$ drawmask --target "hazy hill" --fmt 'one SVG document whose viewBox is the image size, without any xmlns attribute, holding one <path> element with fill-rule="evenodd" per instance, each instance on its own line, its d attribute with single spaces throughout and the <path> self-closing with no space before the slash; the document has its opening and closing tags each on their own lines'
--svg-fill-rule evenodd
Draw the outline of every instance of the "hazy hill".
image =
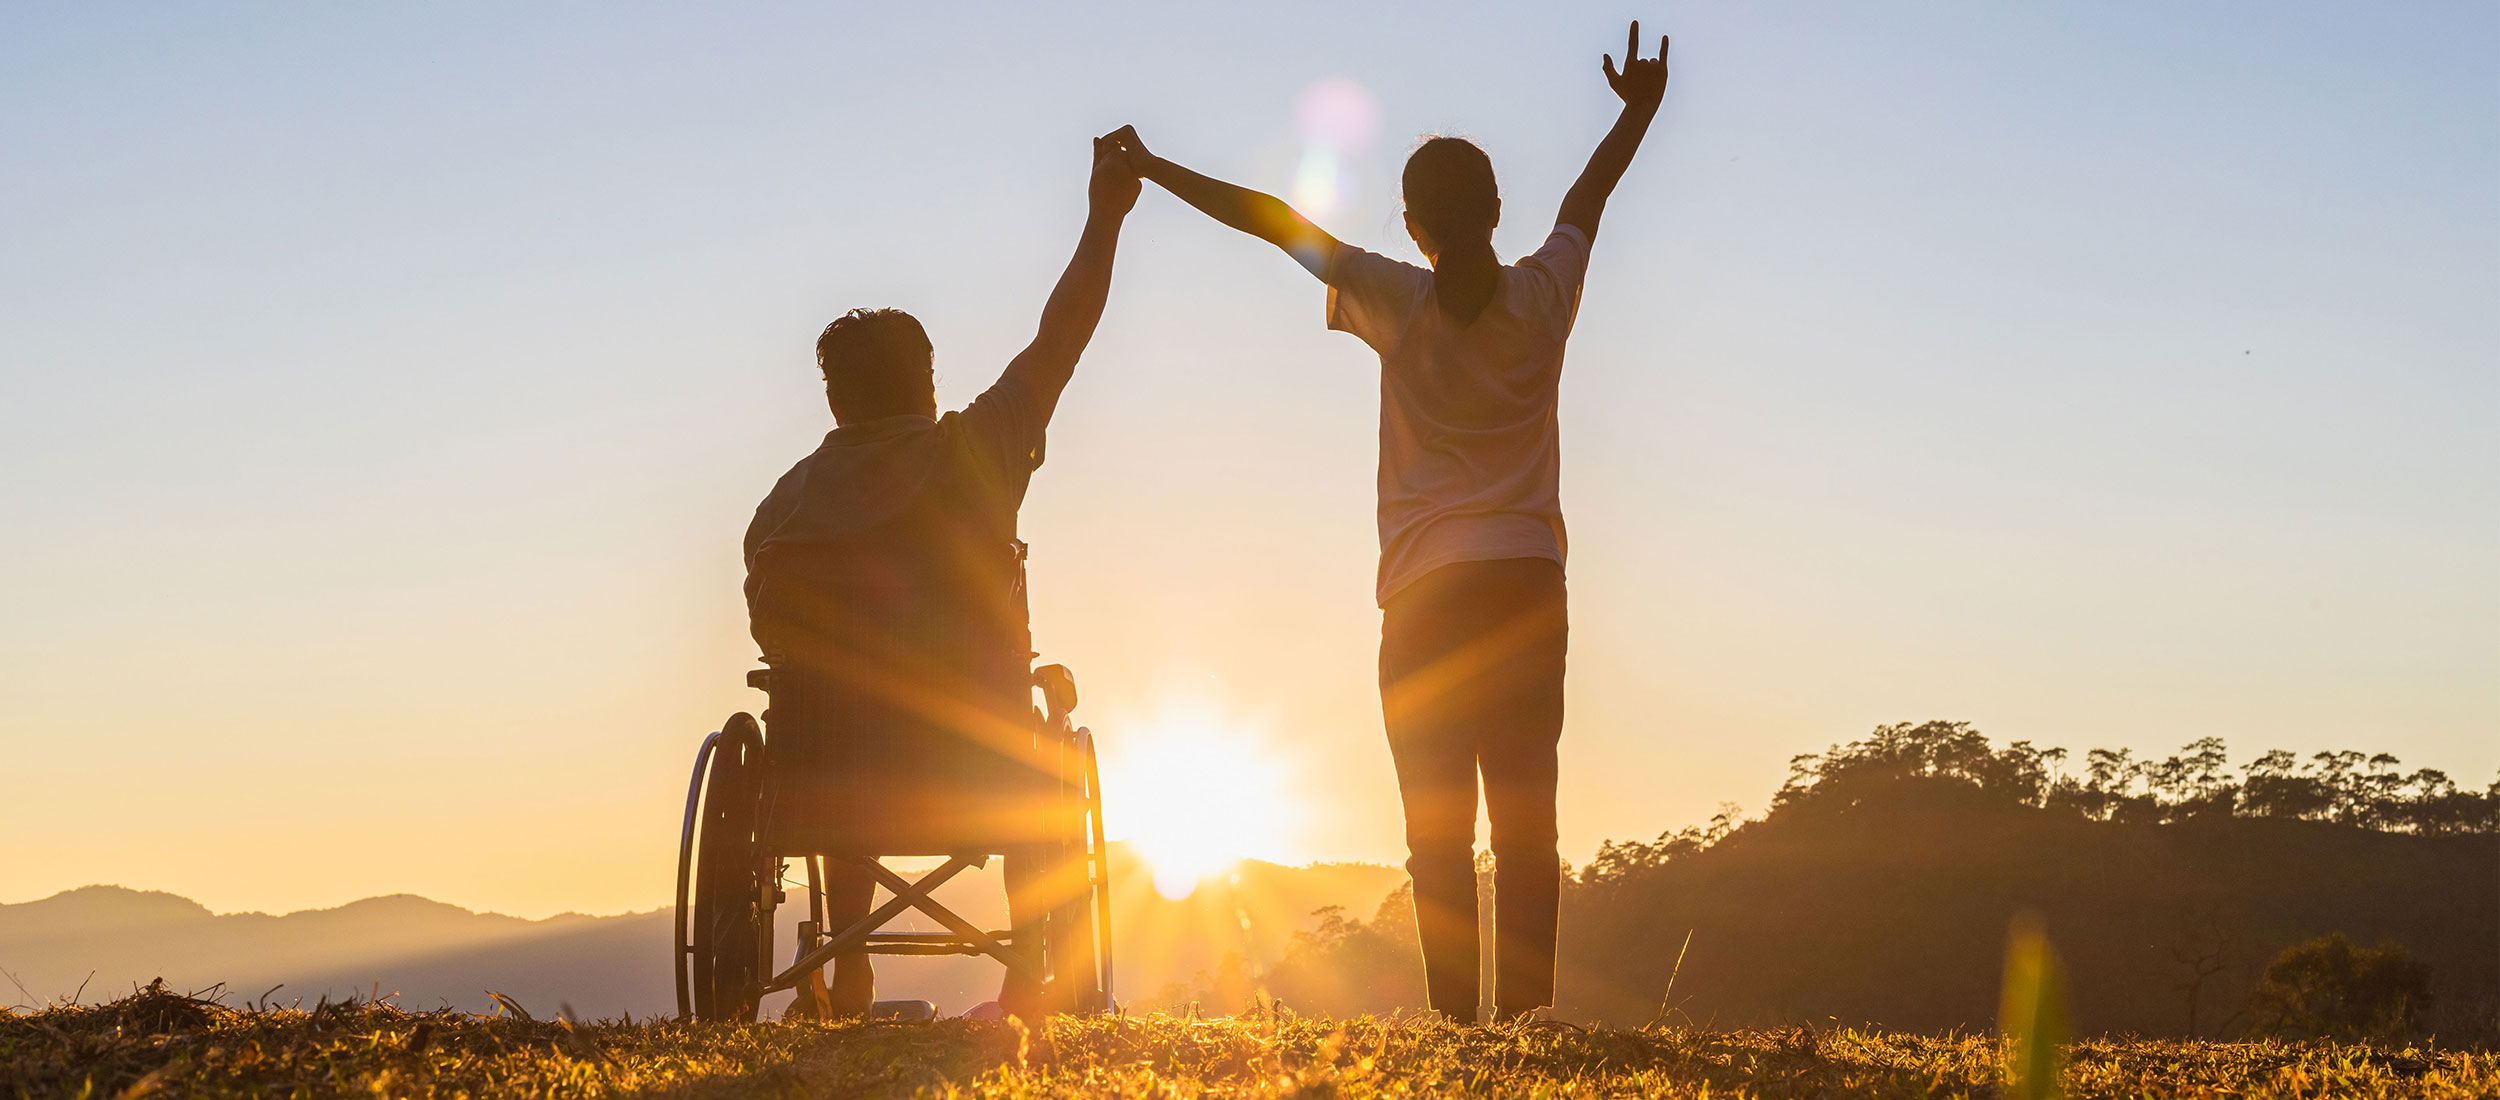
<svg viewBox="0 0 2500 1100">
<path fill-rule="evenodd" d="M 649 982 L 614 979 L 622 960 L 647 955 L 666 992 L 664 913 L 597 918 L 568 914 L 537 921 L 472 911 L 410 895 L 370 898 L 334 908 L 275 915 L 254 912 L 219 915 L 175 894 L 91 885 L 34 901 L 0 906 L 0 967 L 25 988 L 8 987 L 10 1000 L 64 997 L 84 983 L 91 998 L 115 996 L 160 975 L 176 988 L 202 988 L 220 982 L 244 998 L 283 984 L 276 999 L 336 997 L 349 993 L 400 992 L 412 1005 L 483 1007 L 485 987 L 553 996 L 559 989 L 579 1007 L 597 1004 L 651 1011 L 633 991 Z"/>
<path fill-rule="evenodd" d="M 1648 842 L 1605 845 L 1564 887 L 1557 997 L 1562 1016 L 1634 1027 L 1660 1017 L 1724 1027 L 1839 1022 L 1897 1029 L 1986 1031 L 1995 1024 L 2007 926 L 2019 911 L 2039 912 L 2067 966 L 2076 1025 L 2092 1033 L 2237 1035 L 2265 966 L 2287 947 L 2336 931 L 2363 945 L 2394 940 L 2428 968 L 2433 1004 L 2420 1020 L 2445 1041 L 2500 1044 L 2500 782 L 2480 791 L 2382 754 L 2265 752 L 2233 774 L 2222 741 L 2203 738 L 2164 760 L 2093 749 L 2080 776 L 2059 770 L 2064 752 L 2017 742 L 1999 749 L 1963 722 L 1881 726 L 1866 738 L 1800 758 L 1762 820 L 1720 819 Z M 1340 1015 L 1420 1002 L 1421 978 L 1411 913 L 1399 897 L 1366 916 L 1327 921 L 1265 973 L 1219 975 L 1187 992 L 1216 1012 L 1238 1008 L 1259 983 L 1302 1009 Z"/>
<path fill-rule="evenodd" d="M 40 1001 L 68 995 L 86 982 L 88 1000 L 120 995 L 160 975 L 178 990 L 220 984 L 245 999 L 284 983 L 277 1001 L 395 992 L 410 1007 L 489 1008 L 488 989 L 504 992 L 537 1012 L 568 1004 L 585 1017 L 674 1012 L 674 992 L 667 965 L 671 915 L 667 910 L 596 917 L 569 913 L 537 921 L 470 910 L 410 895 L 370 898 L 343 906 L 284 914 L 215 914 L 185 897 L 113 886 L 90 886 L 19 904 L 0 904 L 0 966 L 26 988 L 0 985 L 0 1001 Z M 1395 869 L 1358 863 L 1291 868 L 1252 861 L 1179 902 L 1162 899 L 1128 852 L 1114 847 L 1115 903 L 1120 990 L 1127 998 L 1209 967 L 1228 949 L 1262 962 L 1277 958 L 1314 909 L 1338 904 L 1367 911 L 1404 877 Z M 927 998 L 955 1011 L 994 995 L 998 969 L 982 959 L 887 959 L 880 968 L 880 996 Z M 1003 923 L 1003 899 L 994 869 L 965 876 L 939 892 L 942 899 L 985 927 Z M 802 905 L 783 906 L 783 943 L 791 942 Z"/>
<path fill-rule="evenodd" d="M 1673 989 L 1682 1013 L 1723 1025 L 1838 1020 L 1917 1030 L 1988 1028 L 1994 1020 L 2007 921 L 2020 909 L 2040 911 L 2069 971 L 2077 1025 L 2087 1031 L 2175 1035 L 2187 1032 L 2193 986 L 2197 1032 L 2221 1034 L 2277 951 L 2311 936 L 2341 930 L 2361 944 L 2392 938 L 2431 966 L 2438 1030 L 2453 1037 L 2486 1030 L 2500 997 L 2500 835 L 2417 836 L 2322 822 L 2224 817 L 2162 824 L 2108 822 L 1992 799 L 1972 787 L 1945 781 L 1903 780 L 1850 806 L 1800 805 L 1741 827 L 1705 850 L 1608 881 L 1574 885 L 1566 900 L 1561 999 L 1568 1015 L 1634 1024 L 1655 1017 L 1688 930 L 1692 944 Z"/>
</svg>

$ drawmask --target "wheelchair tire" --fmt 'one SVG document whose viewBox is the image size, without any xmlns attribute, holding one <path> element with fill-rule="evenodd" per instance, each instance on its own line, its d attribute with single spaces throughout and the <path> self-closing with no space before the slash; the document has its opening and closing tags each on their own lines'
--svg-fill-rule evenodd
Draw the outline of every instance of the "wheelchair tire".
<svg viewBox="0 0 2500 1100">
<path fill-rule="evenodd" d="M 1060 1010 L 1084 1015 L 1110 1011 L 1113 1005 L 1110 960 L 1108 853 L 1103 841 L 1099 779 L 1090 732 L 1079 729 L 1074 742 L 1082 759 L 1075 762 L 1079 813 L 1075 834 L 1061 850 L 1084 871 L 1085 893 L 1064 906 L 1046 923 L 1044 953 L 1056 985 L 1062 991 L 1056 999 Z"/>
<path fill-rule="evenodd" d="M 1088 868 L 1092 878 L 1094 929 L 1099 946 L 1099 1011 L 1118 1011 L 1114 989 L 1111 921 L 1111 897 L 1110 854 L 1105 835 L 1101 784 L 1095 744 L 1089 729 L 1078 730 L 1084 760 L 1085 790 L 1091 857 Z"/>
<path fill-rule="evenodd" d="M 770 964 L 771 905 L 766 893 L 777 885 L 761 842 L 764 742 L 756 719 L 741 711 L 725 723 L 713 751 L 698 822 L 689 943 L 694 1017 L 701 1020 L 753 1022 L 759 1013 L 759 990 Z"/>
<path fill-rule="evenodd" d="M 689 934 L 692 873 L 702 800 L 713 754 L 722 736 L 716 731 L 707 735 L 699 747 L 689 784 L 676 871 L 672 947 L 672 974 L 675 990 L 678 1019 L 693 1019 L 692 981 L 689 974 L 694 952 Z"/>
</svg>

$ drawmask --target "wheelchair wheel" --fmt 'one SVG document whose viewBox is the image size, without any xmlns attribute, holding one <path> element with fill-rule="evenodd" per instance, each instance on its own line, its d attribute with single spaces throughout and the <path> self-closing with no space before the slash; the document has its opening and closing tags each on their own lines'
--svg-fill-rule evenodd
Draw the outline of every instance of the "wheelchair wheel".
<svg viewBox="0 0 2500 1100">
<path fill-rule="evenodd" d="M 1085 891 L 1052 915 L 1046 926 L 1044 952 L 1056 986 L 1063 992 L 1056 999 L 1062 1010 L 1083 1014 L 1109 1011 L 1113 1007 L 1110 938 L 1108 851 L 1103 839 L 1099 777 L 1090 731 L 1078 730 L 1074 741 L 1080 760 L 1073 761 L 1080 818 L 1062 856 L 1084 873 Z"/>
<path fill-rule="evenodd" d="M 731 717 L 713 743 L 692 845 L 693 855 L 691 921 L 681 942 L 691 967 L 691 1014 L 698 1019 L 750 1022 L 758 1017 L 760 986 L 770 960 L 772 866 L 760 842 L 763 781 L 763 738 L 755 718 L 742 712 Z"/>
<path fill-rule="evenodd" d="M 692 987 L 689 972 L 694 952 L 689 936 L 691 879 L 702 798 L 710 763 L 722 736 L 716 731 L 706 736 L 699 748 L 688 790 L 676 875 L 671 967 L 679 1020 L 693 1017 Z"/>
<path fill-rule="evenodd" d="M 1083 756 L 1090 849 L 1089 872 L 1092 877 L 1095 933 L 1099 944 L 1099 1010 L 1108 1012 L 1118 1010 L 1114 990 L 1111 930 L 1111 898 L 1110 851 L 1105 837 L 1101 783 L 1094 741 L 1089 730 L 1080 728 L 1079 733 Z"/>
</svg>

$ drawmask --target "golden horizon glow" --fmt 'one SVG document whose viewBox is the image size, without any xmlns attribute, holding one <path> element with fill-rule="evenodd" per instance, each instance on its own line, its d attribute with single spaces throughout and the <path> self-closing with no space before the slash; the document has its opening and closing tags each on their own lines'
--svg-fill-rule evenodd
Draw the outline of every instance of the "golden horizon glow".
<svg viewBox="0 0 2500 1100">
<path fill-rule="evenodd" d="M 1157 892 L 1172 900 L 1187 898 L 1208 877 L 1227 871 L 1246 858 L 1290 859 L 1290 837 L 1303 812 L 1287 770 L 1275 748 L 1250 731 L 1204 716 L 1171 716 L 1128 733 L 1104 760 L 1105 818 L 1111 836 L 1131 842 L 1149 865 Z"/>
</svg>

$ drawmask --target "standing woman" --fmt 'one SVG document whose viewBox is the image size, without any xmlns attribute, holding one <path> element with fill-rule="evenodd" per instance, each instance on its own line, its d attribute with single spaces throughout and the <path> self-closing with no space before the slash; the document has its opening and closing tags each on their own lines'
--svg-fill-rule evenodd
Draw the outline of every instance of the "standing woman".
<svg viewBox="0 0 2500 1100">
<path fill-rule="evenodd" d="M 1474 865 L 1475 815 L 1480 772 L 1495 864 L 1495 1018 L 1509 1018 L 1552 1004 L 1560 876 L 1555 805 L 1567 638 L 1564 527 L 1559 505 L 1558 382 L 1590 248 L 1606 203 L 1653 119 L 1667 82 L 1665 37 L 1654 60 L 1637 60 L 1638 24 L 1632 24 L 1623 71 L 1607 56 L 1602 69 L 1624 107 L 1562 203 L 1554 228 L 1536 253 L 1505 266 L 1491 247 L 1501 205 L 1489 158 L 1464 138 L 1431 137 L 1409 157 L 1402 174 L 1407 230 L 1432 267 L 1427 270 L 1338 242 L 1276 198 L 1199 175 L 1149 153 L 1131 128 L 1117 133 L 1138 172 L 1218 221 L 1280 246 L 1328 285 L 1327 324 L 1362 338 L 1382 359 L 1378 519 L 1381 549 L 1376 595 L 1384 612 L 1379 671 L 1385 723 L 1400 785 L 1431 1007 L 1464 1024 L 1477 1020 L 1480 965 Z"/>
</svg>

